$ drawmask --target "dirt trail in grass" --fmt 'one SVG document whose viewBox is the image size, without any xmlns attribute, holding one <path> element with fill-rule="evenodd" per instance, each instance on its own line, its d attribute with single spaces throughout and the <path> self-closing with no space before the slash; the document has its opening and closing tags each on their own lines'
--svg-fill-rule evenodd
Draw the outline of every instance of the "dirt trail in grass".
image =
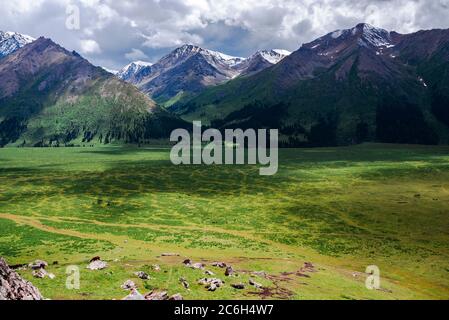
<svg viewBox="0 0 449 320">
<path fill-rule="evenodd" d="M 317 266 L 325 269 L 339 277 L 350 279 L 358 263 L 352 259 L 343 260 L 322 255 L 307 248 L 290 246 L 262 238 L 235 230 L 230 230 L 209 226 L 203 228 L 194 225 L 182 226 L 164 226 L 149 223 L 139 224 L 128 224 L 112 223 L 68 217 L 28 216 L 23 216 L 12 214 L 0 213 L 0 219 L 6 219 L 21 225 L 26 225 L 46 232 L 85 239 L 91 239 L 109 242 L 120 248 L 130 249 L 134 252 L 144 252 L 145 256 L 157 257 L 164 252 L 176 252 L 183 256 L 195 259 L 218 260 L 225 256 L 228 262 L 237 263 L 259 259 L 269 259 L 286 265 L 291 264 L 299 266 L 306 261 L 313 261 Z M 91 233 L 62 228 L 58 228 L 44 224 L 42 221 L 49 221 L 59 223 L 68 222 L 92 224 L 98 226 L 124 228 L 169 229 L 196 231 L 204 231 L 234 235 L 250 241 L 263 242 L 283 252 L 282 256 L 274 256 L 269 252 L 257 251 L 243 257 L 240 250 L 226 250 L 226 254 L 221 249 L 200 249 L 185 248 L 172 244 L 146 241 L 133 239 L 127 236 L 123 236 L 106 233 Z M 410 275 L 395 269 L 396 274 L 407 279 Z M 399 281 L 383 277 L 387 281 L 396 285 L 403 286 Z M 422 281 L 424 287 L 429 286 L 428 281 Z M 167 263 L 179 263 L 168 258 Z"/>
<path fill-rule="evenodd" d="M 227 230 L 215 227 L 208 227 L 203 228 L 196 226 L 163 226 L 156 224 L 129 224 L 111 223 L 67 217 L 61 218 L 57 217 L 29 216 L 22 216 L 11 214 L 0 213 L 0 218 L 7 219 L 19 224 L 24 224 L 38 229 L 44 231 L 61 235 L 71 236 L 80 238 L 107 241 L 122 247 L 128 247 L 145 248 L 155 252 L 161 253 L 161 250 L 175 250 L 180 251 L 180 246 L 164 243 L 163 246 L 159 243 L 153 244 L 149 242 L 135 239 L 125 236 L 114 235 L 109 233 L 89 233 L 68 229 L 62 229 L 44 224 L 40 221 L 63 222 L 79 222 L 91 224 L 99 226 L 123 228 L 137 228 L 165 230 L 170 229 L 196 231 L 207 231 L 213 233 L 227 234 L 243 238 L 248 241 L 262 242 L 276 248 L 284 253 L 296 256 L 305 256 L 316 255 L 303 248 L 295 248 L 255 236 L 234 230 Z M 212 251 L 216 254 L 215 258 L 219 258 L 220 254 L 214 252 L 220 252 L 223 250 L 207 249 L 187 249 L 188 252 L 194 251 L 202 253 L 203 257 L 210 257 Z M 262 252 L 256 252 L 257 255 L 268 259 L 271 254 Z"/>
</svg>

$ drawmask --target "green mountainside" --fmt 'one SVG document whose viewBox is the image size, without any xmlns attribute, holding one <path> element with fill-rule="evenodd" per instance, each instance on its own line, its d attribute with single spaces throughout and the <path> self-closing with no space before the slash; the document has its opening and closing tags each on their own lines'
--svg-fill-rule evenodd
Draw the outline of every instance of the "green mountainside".
<svg viewBox="0 0 449 320">
<path fill-rule="evenodd" d="M 449 143 L 449 30 L 433 30 L 404 35 L 375 28 L 366 24 L 360 24 L 351 29 L 336 31 L 305 45 L 276 65 L 252 76 L 238 78 L 223 85 L 210 88 L 203 93 L 185 103 L 174 104 L 171 109 L 187 120 L 201 120 L 219 128 L 231 127 L 254 128 L 268 127 L 280 129 L 282 144 L 286 146 L 321 146 L 344 145 L 369 141 L 396 143 L 435 144 Z"/>
<path fill-rule="evenodd" d="M 69 52 L 49 39 L 39 38 L 0 61 L 0 146 L 10 145 L 29 146 L 61 146 L 115 142 L 122 143 L 144 143 L 149 140 L 168 137 L 172 129 L 187 125 L 186 123 L 158 107 L 153 101 L 140 92 L 133 86 L 122 81 L 100 68 L 92 65 L 75 52 Z"/>
</svg>

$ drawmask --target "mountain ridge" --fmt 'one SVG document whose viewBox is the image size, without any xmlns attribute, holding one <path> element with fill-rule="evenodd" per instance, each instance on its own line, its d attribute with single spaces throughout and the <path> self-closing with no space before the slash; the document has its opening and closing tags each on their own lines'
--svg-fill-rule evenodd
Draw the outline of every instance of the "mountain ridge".
<svg viewBox="0 0 449 320">
<path fill-rule="evenodd" d="M 373 27 L 367 24 L 358 24 L 353 28 L 334 31 L 302 46 L 279 63 L 256 74 L 236 79 L 213 88 L 209 88 L 191 100 L 173 105 L 171 109 L 181 114 L 185 120 L 202 120 L 218 127 L 233 126 L 268 126 L 280 127 L 284 145 L 303 146 L 344 145 L 366 141 L 433 144 L 449 142 L 449 106 L 449 80 L 447 74 L 449 67 L 449 30 L 422 31 L 405 35 Z M 280 119 L 275 124 L 271 119 Z M 278 107 L 277 111 L 273 110 L 274 105 Z"/>
<path fill-rule="evenodd" d="M 202 48 L 203 47 L 187 44 L 173 50 L 173 51 L 163 57 L 156 63 L 151 65 L 144 65 L 133 62 L 123 68 L 123 73 L 118 75 L 120 78 L 134 84 L 148 95 L 163 103 L 181 95 L 192 96 L 199 93 L 207 87 L 220 84 L 240 76 L 256 73 L 278 62 L 289 53 L 285 50 L 276 49 L 259 51 L 247 58 L 231 56 L 220 52 Z"/>
<path fill-rule="evenodd" d="M 68 145 L 86 143 L 109 143 L 115 141 L 139 143 L 152 138 L 167 137 L 171 131 L 171 123 L 175 128 L 184 123 L 160 108 L 150 99 L 133 86 L 120 80 L 100 67 L 95 67 L 74 51 L 71 52 L 48 39 L 42 37 L 0 60 L 0 133 L 0 146 L 15 144 L 30 146 Z"/>
</svg>

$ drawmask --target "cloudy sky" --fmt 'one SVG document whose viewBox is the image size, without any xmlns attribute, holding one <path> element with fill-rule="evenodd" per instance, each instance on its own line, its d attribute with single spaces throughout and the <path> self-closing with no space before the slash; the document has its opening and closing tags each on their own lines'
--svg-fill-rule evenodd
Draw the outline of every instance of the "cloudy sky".
<svg viewBox="0 0 449 320">
<path fill-rule="evenodd" d="M 68 49 L 77 51 L 94 63 L 112 69 L 117 69 L 133 60 L 144 60 L 153 62 L 174 48 L 185 43 L 191 43 L 233 55 L 246 56 L 260 49 L 280 48 L 295 51 L 302 44 L 334 30 L 351 27 L 360 22 L 367 22 L 376 26 L 404 33 L 412 32 L 420 29 L 449 28 L 449 0 L 0 0 L 1 10 L 0 31 L 15 31 L 36 37 L 43 36 L 51 38 Z M 78 10 L 79 11 L 79 26 L 76 19 Z"/>
</svg>

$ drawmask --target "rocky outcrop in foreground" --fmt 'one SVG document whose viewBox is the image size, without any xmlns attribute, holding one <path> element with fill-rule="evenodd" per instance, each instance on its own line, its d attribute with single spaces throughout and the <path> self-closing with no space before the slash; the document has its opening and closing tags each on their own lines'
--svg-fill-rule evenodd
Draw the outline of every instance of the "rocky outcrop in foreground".
<svg viewBox="0 0 449 320">
<path fill-rule="evenodd" d="M 42 300 L 43 298 L 38 289 L 29 282 L 23 279 L 13 270 L 9 267 L 4 259 L 0 257 L 0 300 Z"/>
</svg>

